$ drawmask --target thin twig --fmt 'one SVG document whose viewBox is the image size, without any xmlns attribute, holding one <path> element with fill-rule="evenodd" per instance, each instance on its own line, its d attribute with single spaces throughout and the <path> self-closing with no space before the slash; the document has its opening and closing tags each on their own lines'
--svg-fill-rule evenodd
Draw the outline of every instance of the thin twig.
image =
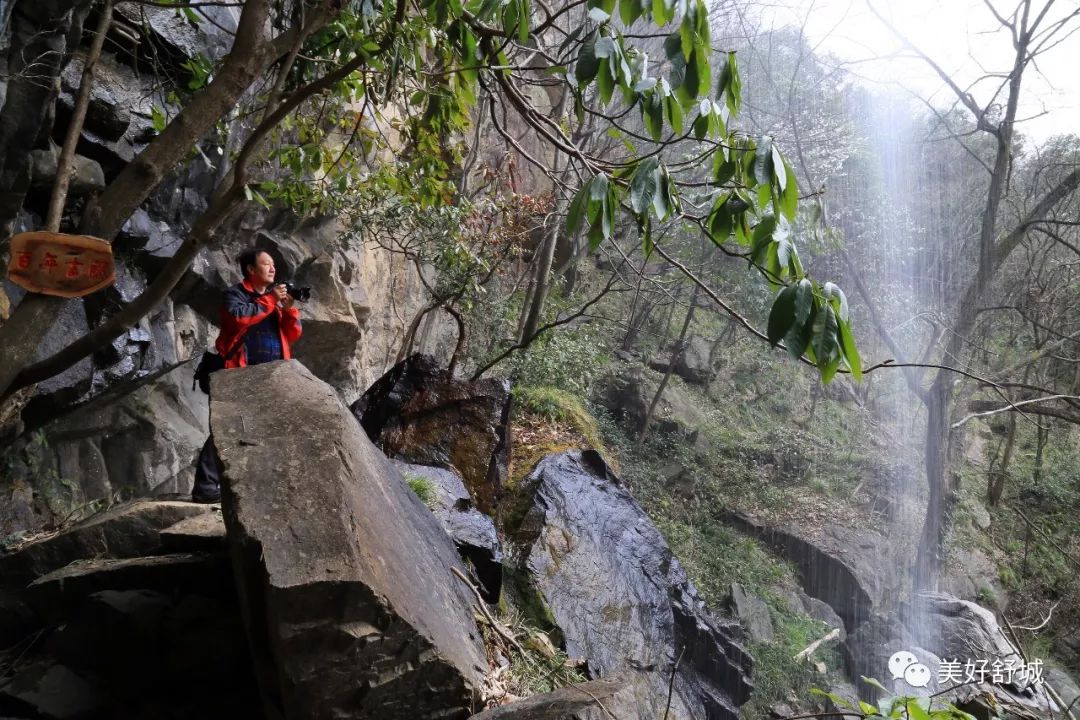
<svg viewBox="0 0 1080 720">
<path fill-rule="evenodd" d="M 685 652 L 685 646 L 683 646 L 677 659 L 672 668 L 669 680 L 667 699 L 664 716 L 663 717 L 664 720 L 668 720 L 668 719 L 673 693 L 674 680 L 679 666 Z"/>
<path fill-rule="evenodd" d="M 496 632 L 507 641 L 513 645 L 523 656 L 527 656 L 527 653 L 514 637 L 504 630 L 501 625 L 491 614 L 483 598 L 478 589 L 465 574 L 456 567 L 451 567 L 451 572 L 470 588 L 478 602 L 479 608 Z"/>
</svg>

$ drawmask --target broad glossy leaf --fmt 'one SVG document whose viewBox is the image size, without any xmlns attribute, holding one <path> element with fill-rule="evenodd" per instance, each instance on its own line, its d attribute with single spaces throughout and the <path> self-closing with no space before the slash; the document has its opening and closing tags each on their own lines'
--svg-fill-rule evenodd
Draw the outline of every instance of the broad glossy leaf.
<svg viewBox="0 0 1080 720">
<path fill-rule="evenodd" d="M 580 189 L 571 202 L 567 212 L 566 229 L 567 235 L 572 238 L 576 235 L 580 227 L 585 214 L 585 210 L 588 203 L 590 192 L 590 183 L 587 183 Z"/>
<path fill-rule="evenodd" d="M 600 67 L 600 62 L 595 53 L 597 42 L 595 31 L 582 45 L 578 58 L 575 64 L 575 78 L 582 87 L 592 81 Z"/>
<path fill-rule="evenodd" d="M 652 204 L 653 198 L 658 188 L 658 160 L 654 157 L 650 157 L 638 163 L 630 187 L 630 203 L 635 213 L 640 215 L 647 212 Z"/>
<path fill-rule="evenodd" d="M 758 141 L 755 154 L 755 160 L 753 168 L 753 174 L 758 184 L 771 184 L 773 175 L 772 164 L 773 160 L 772 151 L 773 144 L 771 136 L 766 135 L 762 135 Z"/>
<path fill-rule="evenodd" d="M 799 195 L 798 191 L 798 187 L 795 175 L 789 164 L 784 159 L 783 166 L 783 174 L 785 178 L 784 188 L 780 195 L 778 204 L 780 212 L 790 221 L 794 221 L 797 211 Z"/>
<path fill-rule="evenodd" d="M 862 377 L 861 358 L 856 345 L 848 322 L 841 320 L 838 323 L 838 336 L 840 345 L 840 349 L 846 364 L 851 373 L 853 378 L 858 382 Z"/>
<path fill-rule="evenodd" d="M 804 278 L 797 283 L 796 299 L 795 303 L 796 323 L 800 325 L 807 323 L 811 315 L 814 305 L 814 293 L 813 284 L 811 280 Z"/>
<path fill-rule="evenodd" d="M 631 26 L 641 15 L 643 10 L 640 0 L 619 0 L 620 21 L 627 27 Z"/>
<path fill-rule="evenodd" d="M 774 346 L 780 342 L 793 326 L 795 319 L 794 309 L 795 299 L 795 286 L 788 286 L 779 292 L 773 304 L 768 320 L 767 333 L 770 343 Z"/>
</svg>

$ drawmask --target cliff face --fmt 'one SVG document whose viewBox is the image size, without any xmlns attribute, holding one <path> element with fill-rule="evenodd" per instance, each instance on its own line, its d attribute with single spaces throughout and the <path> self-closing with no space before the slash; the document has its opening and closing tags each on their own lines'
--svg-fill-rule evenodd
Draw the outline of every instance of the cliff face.
<svg viewBox="0 0 1080 720">
<path fill-rule="evenodd" d="M 394 362 L 409 324 L 428 298 L 413 263 L 376 246 L 348 242 L 342 220 L 335 217 L 300 218 L 285 209 L 266 209 L 252 202 L 222 227 L 213 246 L 203 250 L 174 292 L 131 330 L 104 349 L 38 386 L 35 396 L 17 413 L 0 414 L 0 439 L 10 460 L 0 477 L 0 536 L 37 529 L 57 514 L 116 493 L 135 495 L 189 492 L 193 461 L 208 432 L 206 397 L 191 388 L 191 374 L 203 350 L 213 345 L 221 291 L 241 278 L 234 259 L 241 250 L 256 244 L 275 255 L 279 276 L 312 288 L 312 301 L 302 306 L 304 334 L 294 354 L 350 403 Z M 99 68 L 86 123 L 77 146 L 77 171 L 61 230 L 74 229 L 89 197 L 114 178 L 154 134 L 154 110 L 174 114 L 167 91 L 186 80 L 182 64 L 201 55 L 214 60 L 226 53 L 237 18 L 235 8 L 207 8 L 215 20 L 193 27 L 168 9 L 119 4 Z M 130 218 L 113 244 L 118 266 L 116 286 L 81 300 L 69 301 L 39 351 L 38 360 L 51 355 L 137 298 L 176 249 L 207 204 L 209 192 L 226 170 L 229 138 L 207 138 L 185 167 L 178 168 Z M 69 41 L 59 72 L 57 97 L 46 101 L 45 119 L 10 152 L 2 170 L 17 188 L 4 197 L 18 201 L 9 212 L 13 232 L 41 228 L 58 155 L 79 83 L 83 59 Z M 6 73 L 0 72 L 0 115 L 6 128 L 26 126 L 41 111 Z M 421 324 L 413 347 L 445 359 L 454 340 L 454 327 L 434 313 Z M 0 38 L 0 64 L 10 69 L 14 54 L 24 50 L 15 34 L 30 22 L 16 7 Z M 5 281 L 0 287 L 0 324 L 23 298 L 21 289 Z M 65 5 L 72 37 L 87 19 Z M 136 43 L 123 30 L 134 22 L 146 34 Z M 6 276 L 7 236 L 0 240 L 0 271 Z M 26 166 L 24 175 L 10 175 L 22 155 Z M 18 141 L 7 132 L 5 146 Z"/>
</svg>

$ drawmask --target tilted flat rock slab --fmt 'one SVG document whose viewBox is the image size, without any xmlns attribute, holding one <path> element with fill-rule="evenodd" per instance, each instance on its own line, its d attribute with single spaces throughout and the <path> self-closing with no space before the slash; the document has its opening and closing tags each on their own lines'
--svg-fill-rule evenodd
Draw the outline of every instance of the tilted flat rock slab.
<svg viewBox="0 0 1080 720">
<path fill-rule="evenodd" d="M 104 590 L 124 590 L 141 589 L 154 590 L 170 594 L 185 592 L 196 592 L 207 595 L 230 595 L 230 569 L 225 557 L 193 553 L 174 554 L 136 558 L 80 560 L 38 578 L 27 589 L 27 596 L 36 612 L 43 617 L 58 622 L 88 595 Z"/>
<path fill-rule="evenodd" d="M 163 548 L 173 552 L 213 552 L 225 549 L 226 530 L 223 517 L 220 512 L 215 511 L 187 518 L 162 530 L 160 535 Z"/>
<path fill-rule="evenodd" d="M 210 506 L 178 501 L 138 500 L 123 504 L 97 515 L 58 534 L 27 545 L 12 553 L 0 556 L 0 584 L 10 587 L 24 587 L 37 577 L 62 567 L 75 560 L 98 558 L 129 558 L 161 553 L 160 531 L 186 518 L 211 512 Z"/>
<path fill-rule="evenodd" d="M 453 544 L 434 517 L 410 491 L 393 465 L 376 449 L 335 392 L 296 361 L 282 361 L 214 374 L 212 382 L 211 425 L 216 446 L 224 465 L 223 504 L 229 543 L 263 693 L 286 717 L 299 719 L 344 718 L 459 718 L 467 715 L 486 664 L 467 589 L 450 571 L 462 565 Z"/>
<path fill-rule="evenodd" d="M 535 484 L 534 504 L 525 517 L 518 535 L 532 540 L 526 564 L 535 585 L 565 638 L 567 654 L 585 659 L 591 672 L 606 677 L 618 672 L 630 680 L 631 700 L 618 699 L 610 711 L 621 720 L 652 720 L 663 717 L 674 664 L 682 654 L 675 676 L 669 720 L 737 720 L 738 709 L 752 690 L 749 679 L 751 659 L 735 641 L 731 627 L 714 620 L 656 527 L 595 451 L 571 451 L 545 457 L 525 482 Z"/>
</svg>

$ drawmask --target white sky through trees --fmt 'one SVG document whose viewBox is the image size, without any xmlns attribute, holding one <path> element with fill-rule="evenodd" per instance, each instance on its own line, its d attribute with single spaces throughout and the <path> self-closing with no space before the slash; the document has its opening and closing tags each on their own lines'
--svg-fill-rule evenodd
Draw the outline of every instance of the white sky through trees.
<svg viewBox="0 0 1080 720">
<path fill-rule="evenodd" d="M 845 67 L 865 82 L 905 87 L 941 107 L 950 107 L 956 97 L 927 64 L 919 59 L 895 56 L 903 46 L 871 10 L 867 0 L 777 0 L 761 11 L 762 30 L 772 25 L 801 25 L 805 20 L 806 33 L 812 46 L 845 62 Z M 931 57 L 981 104 L 987 101 L 1004 80 L 995 76 L 974 82 L 984 75 L 1009 70 L 1014 52 L 1008 31 L 999 24 L 986 5 L 989 1 L 1002 16 L 1009 17 L 1019 0 L 873 0 L 873 7 L 916 46 Z M 1033 118 L 1020 124 L 1021 132 L 1039 141 L 1060 133 L 1080 133 L 1080 17 L 1075 17 L 1047 43 L 1051 46 L 1025 74 L 1023 104 L 1017 118 Z M 1080 9 L 1080 0 L 1050 0 L 1054 3 L 1040 28 L 1049 27 Z M 1033 11 L 1042 8 L 1047 0 L 1034 0 Z"/>
</svg>

